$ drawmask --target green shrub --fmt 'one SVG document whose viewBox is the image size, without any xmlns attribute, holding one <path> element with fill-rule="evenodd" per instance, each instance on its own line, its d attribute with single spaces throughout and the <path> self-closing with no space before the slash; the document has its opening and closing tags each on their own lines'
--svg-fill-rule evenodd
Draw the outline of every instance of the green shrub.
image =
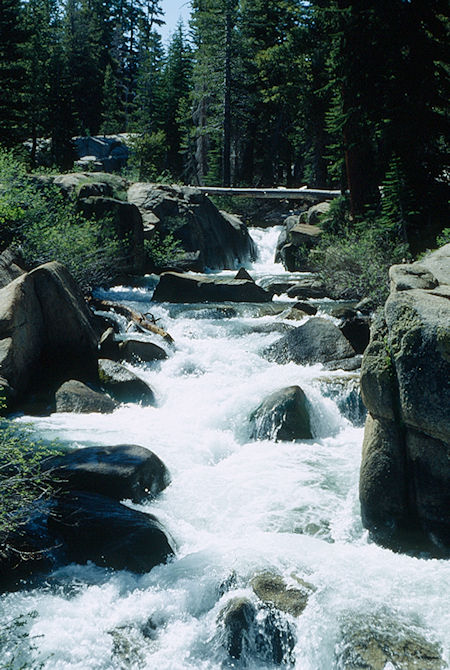
<svg viewBox="0 0 450 670">
<path fill-rule="evenodd" d="M 317 247 L 310 254 L 310 261 L 317 269 L 331 296 L 336 298 L 353 299 L 360 299 L 364 297 L 369 297 L 375 305 L 381 305 L 387 298 L 389 291 L 388 269 L 392 265 L 410 259 L 407 245 L 392 242 L 388 236 L 383 236 L 378 230 L 369 228 L 362 233 L 350 232 L 341 236 L 324 236 Z"/>
<path fill-rule="evenodd" d="M 148 262 L 152 266 L 156 269 L 173 264 L 183 253 L 183 249 L 180 241 L 175 239 L 171 233 L 163 237 L 157 232 L 156 232 L 151 240 L 144 240 L 144 246 Z"/>
<path fill-rule="evenodd" d="M 27 265 L 32 267 L 55 259 L 66 266 L 85 291 L 97 285 L 111 282 L 119 274 L 122 259 L 126 254 L 125 244 L 120 242 L 111 231 L 111 226 L 107 220 L 99 221 L 88 220 L 76 212 L 75 203 L 72 199 L 65 198 L 58 187 L 49 181 L 27 175 L 24 165 L 15 159 L 11 153 L 0 151 L 0 251 L 13 242 L 20 245 Z"/>
<path fill-rule="evenodd" d="M 438 248 L 445 245 L 445 244 L 450 243 L 450 228 L 444 228 L 441 233 L 441 234 L 437 236 L 436 241 L 436 245 Z"/>
<path fill-rule="evenodd" d="M 43 460 L 60 452 L 56 446 L 46 446 L 41 442 L 33 439 L 29 427 L 20 427 L 5 419 L 1 419 L 0 424 L 0 536 L 2 540 L 0 544 L 0 556 L 9 550 L 8 536 L 27 521 L 30 507 L 33 503 L 49 497 L 53 490 L 51 473 L 44 472 L 42 466 Z"/>
</svg>

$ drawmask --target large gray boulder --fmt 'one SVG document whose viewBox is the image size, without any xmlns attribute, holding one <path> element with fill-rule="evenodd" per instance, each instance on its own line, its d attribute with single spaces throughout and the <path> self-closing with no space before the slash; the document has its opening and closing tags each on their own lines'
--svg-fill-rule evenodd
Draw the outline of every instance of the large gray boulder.
<svg viewBox="0 0 450 670">
<path fill-rule="evenodd" d="M 284 228 L 281 232 L 277 242 L 275 257 L 275 262 L 281 262 L 288 271 L 305 271 L 310 269 L 307 259 L 309 251 L 317 245 L 322 231 L 318 226 L 305 224 L 299 222 L 298 217 L 288 216 L 284 223 Z"/>
<path fill-rule="evenodd" d="M 136 205 L 141 213 L 145 226 L 155 226 L 162 239 L 170 234 L 181 243 L 183 250 L 187 252 L 199 252 L 199 262 L 203 268 L 230 269 L 237 267 L 250 258 L 256 258 L 256 249 L 245 225 L 238 218 L 224 212 L 220 212 L 208 197 L 192 187 L 135 183 L 128 189 L 128 201 Z"/>
<path fill-rule="evenodd" d="M 130 137 L 127 133 L 122 134 L 95 136 L 81 136 L 73 138 L 75 149 L 78 157 L 77 166 L 84 168 L 93 168 L 97 170 L 111 172 L 119 170 L 126 165 L 129 155 L 129 149 L 128 144 Z"/>
<path fill-rule="evenodd" d="M 107 394 L 93 390 L 85 384 L 77 380 L 68 380 L 61 385 L 56 391 L 55 396 L 56 412 L 91 413 L 112 413 L 118 404 Z"/>
<path fill-rule="evenodd" d="M 39 267 L 31 272 L 20 276 L 0 290 L 0 383 L 6 396 L 12 400 L 21 397 L 31 385 L 40 385 L 51 380 L 63 380 L 74 376 L 78 379 L 95 379 L 97 374 L 97 352 L 98 338 L 95 328 L 93 316 L 87 306 L 75 282 L 65 267 L 55 261 Z"/>
<path fill-rule="evenodd" d="M 170 272 L 162 274 L 153 296 L 153 300 L 159 302 L 189 303 L 206 302 L 221 302 L 225 301 L 236 302 L 268 302 L 272 301 L 272 295 L 251 280 L 225 279 L 198 277 L 192 275 Z"/>
<path fill-rule="evenodd" d="M 108 446 L 87 447 L 47 459 L 44 464 L 45 470 L 51 472 L 52 480 L 57 488 L 61 490 L 69 490 L 88 491 L 101 494 L 117 500 L 129 499 L 138 504 L 151 497 L 155 497 L 170 484 L 170 475 L 164 463 L 151 451 L 143 447 L 135 445 L 117 445 Z"/>
<path fill-rule="evenodd" d="M 251 432 L 251 438 L 258 440 L 270 439 L 277 441 L 290 441 L 300 439 L 312 439 L 309 414 L 309 405 L 303 390 L 298 386 L 291 386 L 272 393 L 262 402 L 250 416 Z"/>
<path fill-rule="evenodd" d="M 383 316 L 373 324 L 370 343 L 363 358 L 361 382 L 362 398 L 370 414 L 366 425 L 360 483 L 360 497 L 363 522 L 380 542 L 398 546 L 402 538 L 412 533 L 418 542 L 428 540 L 436 547 L 436 551 L 450 552 L 450 415 L 450 243 L 419 263 L 390 268 L 391 292 L 385 305 Z"/>
<path fill-rule="evenodd" d="M 282 338 L 266 349 L 263 353 L 268 359 L 281 363 L 287 363 L 291 361 L 300 364 L 325 363 L 337 360 L 348 359 L 355 357 L 355 351 L 339 329 L 330 320 L 314 316 L 301 326 L 292 330 Z"/>
<path fill-rule="evenodd" d="M 22 267 L 23 262 L 18 251 L 10 247 L 0 254 L 0 288 L 2 288 L 17 278 L 25 273 L 25 271 Z"/>
</svg>

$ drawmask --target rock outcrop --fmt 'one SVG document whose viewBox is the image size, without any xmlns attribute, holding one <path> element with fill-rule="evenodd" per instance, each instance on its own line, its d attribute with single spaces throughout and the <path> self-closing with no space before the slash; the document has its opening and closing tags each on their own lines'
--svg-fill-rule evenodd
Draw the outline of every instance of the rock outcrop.
<svg viewBox="0 0 450 670">
<path fill-rule="evenodd" d="M 68 380 L 61 385 L 56 391 L 55 396 L 56 412 L 62 412 L 85 413 L 112 413 L 118 404 L 107 394 L 92 389 L 85 384 L 77 380 Z"/>
<path fill-rule="evenodd" d="M 128 191 L 128 201 L 136 205 L 141 212 L 147 237 L 151 231 L 156 229 L 162 238 L 170 234 L 181 243 L 183 250 L 190 253 L 199 252 L 195 263 L 203 268 L 233 269 L 249 259 L 256 257 L 256 248 L 248 233 L 246 226 L 238 218 L 218 210 L 209 198 L 194 188 L 188 187 L 137 183 L 132 185 Z"/>
<path fill-rule="evenodd" d="M 275 262 L 281 262 L 288 271 L 306 271 L 310 269 L 307 260 L 308 252 L 317 245 L 322 231 L 318 226 L 301 223 L 297 216 L 289 216 L 284 223 L 285 227 L 281 232 L 277 244 L 275 258 Z"/>
<path fill-rule="evenodd" d="M 272 301 L 272 295 L 251 280 L 206 278 L 185 274 L 169 272 L 162 274 L 153 296 L 153 300 L 159 302 L 189 303 L 214 302 L 228 301 L 233 302 L 268 302 Z"/>
<path fill-rule="evenodd" d="M 370 343 L 363 358 L 361 382 L 362 397 L 370 415 L 366 423 L 360 481 L 360 497 L 363 522 L 377 541 L 395 547 L 423 546 L 427 539 L 437 553 L 450 554 L 450 243 L 416 264 L 391 267 L 391 292 L 385 305 L 384 315 L 373 324 Z"/>
<path fill-rule="evenodd" d="M 98 337 L 95 330 L 94 319 L 69 272 L 59 263 L 53 261 L 20 276 L 0 291 L 0 383 L 7 398 L 13 400 L 22 396 L 31 384 L 42 386 L 50 380 L 64 381 L 74 376 L 78 379 L 94 380 L 97 375 L 97 351 Z"/>
</svg>

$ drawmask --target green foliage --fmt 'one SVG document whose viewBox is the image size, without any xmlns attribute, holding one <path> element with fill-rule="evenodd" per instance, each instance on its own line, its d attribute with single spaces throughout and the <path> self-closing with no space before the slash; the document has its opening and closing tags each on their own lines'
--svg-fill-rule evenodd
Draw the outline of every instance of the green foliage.
<svg viewBox="0 0 450 670">
<path fill-rule="evenodd" d="M 130 142 L 131 154 L 129 161 L 131 167 L 137 169 L 139 181 L 157 181 L 162 179 L 170 180 L 168 173 L 164 173 L 164 169 L 166 156 L 166 137 L 164 132 L 160 130 L 153 133 L 144 133 L 133 136 Z"/>
<path fill-rule="evenodd" d="M 52 491 L 52 475 L 43 471 L 42 464 L 45 459 L 61 452 L 56 445 L 49 446 L 38 440 L 33 439 L 30 429 L 26 427 L 21 427 L 3 418 L 0 422 L 0 536 L 3 540 L 0 546 L 0 555 L 8 549 L 8 536 L 27 521 L 30 505 L 49 496 Z"/>
<path fill-rule="evenodd" d="M 163 236 L 156 232 L 151 240 L 144 240 L 144 246 L 147 257 L 149 263 L 156 268 L 160 268 L 175 263 L 183 252 L 181 241 L 175 239 L 172 233 Z"/>
<path fill-rule="evenodd" d="M 352 224 L 350 214 L 348 196 L 341 196 L 331 201 L 329 210 L 321 216 L 319 224 L 324 233 L 332 236 L 346 234 L 350 229 Z"/>
<path fill-rule="evenodd" d="M 450 228 L 444 228 L 441 233 L 441 234 L 437 236 L 436 240 L 436 244 L 438 248 L 445 245 L 446 244 L 450 243 Z"/>
<path fill-rule="evenodd" d="M 85 291 L 96 285 L 110 282 L 120 269 L 121 260 L 125 254 L 123 246 L 114 235 L 107 220 L 99 221 L 87 220 L 77 213 L 74 201 L 64 197 L 59 189 L 52 184 L 46 184 L 32 179 L 26 174 L 24 166 L 14 159 L 11 153 L 0 151 L 0 243 L 2 250 L 12 242 L 20 245 L 27 265 L 31 267 L 53 260 L 63 263 Z"/>
<path fill-rule="evenodd" d="M 407 245 L 393 242 L 388 235 L 384 234 L 375 228 L 367 228 L 363 231 L 350 231 L 343 235 L 330 236 L 324 235 L 318 246 L 310 252 L 309 258 L 310 262 L 317 270 L 333 298 L 360 299 L 364 297 L 369 297 L 375 306 L 383 304 L 387 297 L 389 292 L 388 270 L 391 265 L 403 262 L 410 259 Z"/>
</svg>

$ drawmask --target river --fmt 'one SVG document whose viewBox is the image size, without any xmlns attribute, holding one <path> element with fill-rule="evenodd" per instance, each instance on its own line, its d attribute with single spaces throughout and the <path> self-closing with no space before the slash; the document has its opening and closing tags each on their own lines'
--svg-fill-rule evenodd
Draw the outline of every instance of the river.
<svg viewBox="0 0 450 670">
<path fill-rule="evenodd" d="M 345 622 L 371 622 L 382 629 L 394 625 L 411 627 L 428 640 L 440 643 L 445 661 L 450 661 L 450 562 L 420 559 L 394 553 L 372 544 L 361 524 L 358 499 L 358 479 L 363 431 L 341 415 L 335 397 L 330 397 L 324 380 L 342 382 L 343 372 L 327 373 L 319 366 L 280 365 L 266 361 L 259 352 L 280 337 L 280 324 L 288 323 L 280 312 L 290 304 L 280 298 L 272 305 L 172 305 L 150 303 L 155 280 L 149 276 L 133 287 L 115 287 L 98 295 L 125 302 L 143 312 L 151 311 L 177 343 L 167 361 L 132 367 L 155 390 L 159 407 L 122 406 L 110 415 L 55 414 L 31 420 L 36 431 L 46 438 L 56 437 L 75 446 L 132 443 L 151 448 L 168 466 L 173 481 L 157 500 L 133 507 L 156 514 L 176 543 L 176 559 L 143 575 L 110 571 L 91 565 L 70 565 L 56 571 L 42 583 L 1 597 L 3 627 L 0 667 L 44 669 L 49 670 L 109 670 L 142 668 L 156 670 L 216 670 L 240 666 L 255 670 L 275 668 L 274 664 L 250 649 L 240 661 L 228 662 L 217 620 L 227 602 L 238 595 L 255 599 L 249 582 L 254 575 L 267 570 L 281 574 L 288 585 L 294 586 L 300 577 L 316 587 L 301 617 L 290 621 L 295 636 L 294 667 L 303 670 L 332 670 L 347 667 L 338 660 Z M 310 404 L 313 439 L 298 443 L 250 442 L 248 415 L 270 392 L 295 383 L 303 388 Z M 278 229 L 254 229 L 252 233 L 259 249 L 259 260 L 247 268 L 259 282 L 293 277 L 272 261 Z"/>
</svg>

